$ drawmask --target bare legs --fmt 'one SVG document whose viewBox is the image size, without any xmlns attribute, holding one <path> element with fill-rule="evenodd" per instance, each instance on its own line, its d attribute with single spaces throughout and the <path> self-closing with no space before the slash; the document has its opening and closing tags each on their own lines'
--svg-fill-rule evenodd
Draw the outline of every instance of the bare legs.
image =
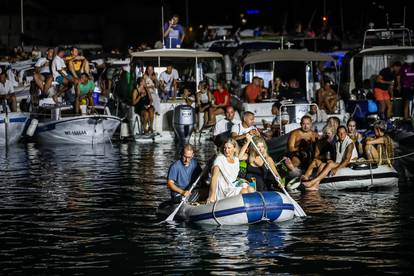
<svg viewBox="0 0 414 276">
<path fill-rule="evenodd" d="M 336 168 L 340 165 L 330 160 L 328 162 L 323 169 L 318 175 L 315 179 L 308 181 L 304 181 L 303 184 L 307 190 L 317 190 L 319 189 L 320 181 L 328 175 L 332 169 Z"/>
<path fill-rule="evenodd" d="M 389 119 L 391 118 L 393 114 L 392 113 L 392 104 L 390 100 L 386 100 L 382 101 L 378 101 L 379 107 L 379 113 L 381 118 L 384 119 Z"/>
<path fill-rule="evenodd" d="M 147 109 L 145 109 L 141 111 L 140 116 L 142 128 L 143 129 L 145 134 L 146 134 L 149 132 L 153 132 L 154 111 L 154 108 L 151 106 Z"/>
</svg>

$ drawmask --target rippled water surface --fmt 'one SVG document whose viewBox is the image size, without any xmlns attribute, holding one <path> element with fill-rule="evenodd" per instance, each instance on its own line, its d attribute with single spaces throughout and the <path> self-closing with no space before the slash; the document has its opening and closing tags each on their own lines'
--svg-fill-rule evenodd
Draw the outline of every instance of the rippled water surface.
<svg viewBox="0 0 414 276">
<path fill-rule="evenodd" d="M 394 190 L 357 192 L 321 192 L 293 195 L 309 216 L 305 218 L 298 218 L 283 224 L 262 224 L 239 227 L 202 227 L 185 223 L 159 224 L 155 212 L 158 204 L 170 197 L 165 184 L 167 170 L 175 155 L 175 146 L 171 144 L 159 144 L 139 145 L 132 144 L 92 146 L 70 146 L 48 147 L 29 144 L 11 147 L 7 152 L 0 147 L 0 275 L 71 274 L 142 274 L 153 273 L 174 274 L 208 272 L 214 274 L 247 274 L 284 273 L 288 274 L 345 273 L 356 270 L 364 274 L 376 274 L 384 272 L 409 274 L 413 269 L 414 242 L 413 187 L 406 185 Z M 213 153 L 213 147 L 207 143 L 197 148 L 197 157 L 204 163 Z"/>
</svg>

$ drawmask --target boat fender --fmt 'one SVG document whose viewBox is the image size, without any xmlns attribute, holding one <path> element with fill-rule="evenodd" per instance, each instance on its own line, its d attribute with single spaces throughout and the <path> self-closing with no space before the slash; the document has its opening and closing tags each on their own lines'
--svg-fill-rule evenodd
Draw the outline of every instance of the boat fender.
<svg viewBox="0 0 414 276">
<path fill-rule="evenodd" d="M 30 120 L 32 121 L 31 122 L 26 132 L 26 135 L 31 136 L 29 137 L 33 136 L 38 125 L 38 120 L 34 118 Z"/>
<path fill-rule="evenodd" d="M 128 123 L 124 122 L 122 122 L 121 125 L 121 134 L 120 132 L 121 138 L 129 137 L 130 136 Z"/>
</svg>

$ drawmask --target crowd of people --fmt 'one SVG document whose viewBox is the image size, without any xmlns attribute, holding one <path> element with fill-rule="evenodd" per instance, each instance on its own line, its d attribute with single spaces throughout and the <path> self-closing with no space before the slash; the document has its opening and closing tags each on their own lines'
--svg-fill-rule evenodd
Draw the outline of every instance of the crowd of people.
<svg viewBox="0 0 414 276">
<path fill-rule="evenodd" d="M 321 136 L 312 129 L 312 118 L 307 115 L 302 117 L 300 127 L 290 133 L 287 145 L 287 154 L 278 164 L 270 157 L 265 139 L 261 136 L 260 131 L 253 125 L 254 114 L 246 111 L 241 122 L 234 121 L 234 110 L 231 106 L 226 108 L 226 118 L 219 121 L 216 127 L 215 137 L 219 150 L 211 168 L 211 176 L 208 196 L 205 203 L 211 203 L 229 196 L 257 191 L 278 190 L 288 179 L 299 178 L 305 190 L 318 190 L 321 180 L 329 175 L 333 176 L 340 170 L 362 159 L 366 162 L 391 165 L 393 157 L 393 146 L 391 138 L 385 133 L 386 123 L 381 120 L 376 121 L 373 125 L 375 137 L 364 137 L 357 130 L 355 119 L 349 119 L 346 125 L 341 125 L 337 117 L 329 118 L 324 128 Z M 188 189 L 193 179 L 199 175 L 201 169 L 194 165 L 190 166 L 189 158 L 194 159 L 194 148 L 190 145 L 185 145 L 181 158 L 172 165 L 168 174 L 168 186 L 172 192 L 174 202 L 189 194 Z M 182 181 L 181 173 L 187 177 L 187 181 Z M 181 164 L 178 170 L 177 163 Z"/>
</svg>

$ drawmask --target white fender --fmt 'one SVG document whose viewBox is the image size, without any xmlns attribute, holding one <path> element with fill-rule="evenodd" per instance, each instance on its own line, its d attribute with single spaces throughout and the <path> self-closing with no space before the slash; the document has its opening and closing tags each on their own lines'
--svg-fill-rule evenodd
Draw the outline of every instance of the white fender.
<svg viewBox="0 0 414 276">
<path fill-rule="evenodd" d="M 31 136 L 29 137 L 33 136 L 38 125 L 38 120 L 34 118 L 31 121 L 31 122 L 28 128 L 27 127 L 26 135 Z"/>
</svg>

